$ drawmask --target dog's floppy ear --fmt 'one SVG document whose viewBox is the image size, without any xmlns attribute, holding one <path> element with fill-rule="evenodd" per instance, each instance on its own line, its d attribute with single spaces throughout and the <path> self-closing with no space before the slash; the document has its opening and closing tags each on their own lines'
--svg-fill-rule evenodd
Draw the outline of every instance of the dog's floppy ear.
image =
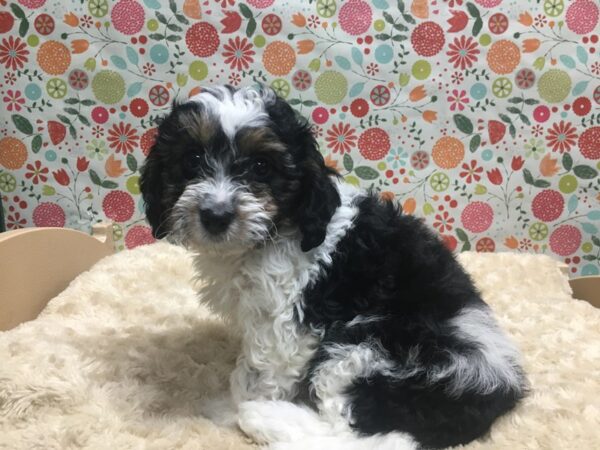
<svg viewBox="0 0 600 450">
<path fill-rule="evenodd" d="M 177 135 L 177 121 L 175 112 L 179 105 L 174 101 L 170 115 L 157 119 L 158 130 L 155 142 L 152 146 L 146 159 L 140 170 L 140 188 L 145 205 L 146 218 L 152 228 L 153 236 L 158 239 L 165 237 L 168 233 L 167 217 L 169 210 L 167 194 L 165 190 L 167 183 L 167 168 L 163 161 L 167 159 L 173 143 Z"/>
<path fill-rule="evenodd" d="M 290 105 L 267 88 L 263 88 L 261 93 L 265 101 L 269 115 L 281 140 L 285 143 L 293 157 L 299 173 L 300 188 L 292 215 L 302 234 L 301 249 L 305 252 L 320 245 L 324 241 L 326 234 L 326 229 L 335 211 L 340 204 L 340 197 L 333 180 L 336 173 L 325 165 L 324 159 L 319 150 L 308 121 L 293 110 Z"/>
</svg>

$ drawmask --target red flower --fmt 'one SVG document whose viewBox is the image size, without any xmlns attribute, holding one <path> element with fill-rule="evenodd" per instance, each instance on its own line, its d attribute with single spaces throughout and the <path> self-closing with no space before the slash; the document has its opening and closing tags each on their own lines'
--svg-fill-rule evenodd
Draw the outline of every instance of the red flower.
<svg viewBox="0 0 600 450">
<path fill-rule="evenodd" d="M 523 166 L 525 161 L 524 160 L 524 159 L 519 156 L 514 156 L 512 159 L 511 166 L 512 170 L 516 171 L 520 170 Z"/>
<path fill-rule="evenodd" d="M 454 89 L 451 95 L 447 97 L 447 101 L 451 103 L 450 108 L 451 111 L 455 111 L 458 108 L 462 112 L 465 108 L 464 104 L 469 103 L 469 99 L 466 95 L 466 91 L 464 90 L 459 91 Z"/>
<path fill-rule="evenodd" d="M 2 43 L 0 45 L 0 63 L 5 65 L 5 68 L 14 70 L 22 68 L 23 66 L 28 60 L 27 56 L 29 52 L 26 48 L 26 44 L 19 38 L 15 38 L 10 35 L 8 39 L 2 39 Z"/>
<path fill-rule="evenodd" d="M 452 26 L 446 31 L 452 33 L 458 32 L 462 30 L 467 26 L 469 18 L 467 14 L 463 11 L 451 10 L 452 17 L 446 21 Z"/>
<path fill-rule="evenodd" d="M 496 185 L 500 185 L 503 181 L 503 177 L 499 169 L 495 167 L 495 169 L 486 172 L 489 180 L 492 184 Z"/>
<path fill-rule="evenodd" d="M 27 164 L 26 169 L 29 171 L 24 174 L 27 179 L 32 179 L 33 184 L 37 184 L 41 181 L 42 182 L 47 182 L 47 174 L 49 173 L 49 169 L 45 167 L 42 167 L 41 163 L 38 159 L 32 164 Z"/>
<path fill-rule="evenodd" d="M 115 125 L 109 130 L 107 139 L 110 147 L 115 149 L 117 153 L 127 154 L 128 152 L 132 152 L 139 139 L 136 131 L 130 123 L 125 124 L 121 122 L 117 125 Z"/>
<path fill-rule="evenodd" d="M 356 145 L 357 138 L 355 134 L 355 130 L 348 125 L 341 122 L 338 125 L 334 124 L 331 129 L 327 130 L 327 135 L 325 139 L 329 148 L 332 148 L 334 153 L 340 152 L 342 154 L 348 151 Z"/>
<path fill-rule="evenodd" d="M 78 157 L 77 160 L 77 165 L 76 163 L 77 169 L 81 172 L 82 172 L 86 171 L 89 165 L 89 161 L 84 157 Z"/>
<path fill-rule="evenodd" d="M 234 11 L 225 11 L 225 17 L 220 21 L 223 26 L 222 33 L 232 33 L 236 31 L 240 28 L 242 20 L 240 15 Z"/>
<path fill-rule="evenodd" d="M 455 221 L 455 219 L 451 217 L 447 211 L 444 211 L 443 214 L 438 214 L 435 216 L 435 220 L 433 224 L 434 228 L 438 229 L 440 233 L 444 233 L 444 231 L 451 231 L 453 227 L 452 225 Z"/>
<path fill-rule="evenodd" d="M 7 217 L 7 221 L 6 224 L 8 229 L 18 229 L 23 228 L 26 224 L 26 220 L 25 218 L 21 216 L 19 212 L 15 212 L 14 215 L 9 214 Z"/>
<path fill-rule="evenodd" d="M 480 52 L 477 42 L 471 37 L 466 38 L 464 35 L 459 38 L 455 38 L 454 42 L 449 44 L 450 51 L 446 53 L 450 57 L 449 62 L 454 64 L 454 68 L 460 68 L 463 70 L 472 66 L 477 60 L 477 56 Z"/>
<path fill-rule="evenodd" d="M 51 173 L 53 174 L 53 175 L 56 182 L 63 186 L 67 186 L 70 182 L 70 178 L 65 169 L 60 169 Z"/>
<path fill-rule="evenodd" d="M 470 164 L 463 163 L 462 167 L 463 171 L 459 174 L 462 178 L 466 178 L 466 183 L 470 183 L 473 181 L 479 181 L 481 177 L 480 175 L 484 169 L 481 167 L 477 167 L 477 162 L 473 159 Z"/>
<path fill-rule="evenodd" d="M 240 39 L 240 37 L 236 35 L 235 39 L 230 39 L 228 44 L 223 45 L 225 50 L 222 54 L 225 58 L 224 62 L 230 65 L 231 69 L 235 69 L 240 70 L 248 68 L 250 63 L 254 61 L 252 57 L 255 53 L 252 49 L 252 45 L 246 38 Z"/>
<path fill-rule="evenodd" d="M 576 128 L 572 126 L 570 122 L 565 122 L 561 120 L 559 124 L 555 123 L 548 129 L 548 133 L 546 137 L 547 142 L 554 152 L 564 153 L 565 152 L 570 151 L 571 147 L 576 143 L 577 136 Z"/>
<path fill-rule="evenodd" d="M 21 109 L 21 105 L 25 104 L 25 99 L 21 95 L 21 91 L 14 91 L 9 88 L 6 92 L 6 96 L 3 97 L 3 101 L 7 103 L 7 107 L 6 107 L 8 111 L 13 111 L 11 110 L 20 111 Z"/>
</svg>

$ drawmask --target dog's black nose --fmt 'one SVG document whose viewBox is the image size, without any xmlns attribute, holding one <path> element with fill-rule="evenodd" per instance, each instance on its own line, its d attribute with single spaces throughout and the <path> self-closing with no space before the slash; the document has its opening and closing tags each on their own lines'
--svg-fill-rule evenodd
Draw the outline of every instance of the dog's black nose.
<svg viewBox="0 0 600 450">
<path fill-rule="evenodd" d="M 216 204 L 208 208 L 200 208 L 200 218 L 201 222 L 207 231 L 212 234 L 219 234 L 226 231 L 236 215 L 232 206 L 225 204 Z"/>
</svg>

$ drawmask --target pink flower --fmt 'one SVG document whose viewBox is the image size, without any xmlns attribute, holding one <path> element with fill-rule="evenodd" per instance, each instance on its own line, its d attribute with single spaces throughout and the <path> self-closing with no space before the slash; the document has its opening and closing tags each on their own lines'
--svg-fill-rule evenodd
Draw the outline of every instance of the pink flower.
<svg viewBox="0 0 600 450">
<path fill-rule="evenodd" d="M 434 228 L 438 229 L 440 233 L 444 233 L 446 231 L 451 231 L 453 227 L 452 225 L 455 221 L 455 219 L 451 217 L 447 211 L 445 211 L 441 214 L 437 214 L 433 224 Z"/>
<path fill-rule="evenodd" d="M 463 70 L 472 66 L 477 60 L 477 56 L 480 52 L 477 42 L 471 37 L 466 38 L 464 35 L 459 38 L 455 38 L 453 43 L 448 44 L 450 50 L 446 53 L 450 57 L 449 62 L 454 64 L 454 68 L 459 68 Z"/>
<path fill-rule="evenodd" d="M 469 163 L 463 163 L 462 167 L 463 171 L 459 174 L 461 178 L 465 178 L 466 183 L 469 184 L 474 181 L 478 181 L 482 178 L 480 174 L 484 171 L 482 167 L 477 167 L 477 160 L 473 160 Z"/>
<path fill-rule="evenodd" d="M 222 55 L 226 64 L 230 64 L 230 68 L 239 70 L 248 69 L 250 63 L 254 61 L 252 57 L 256 53 L 252 49 L 252 45 L 246 38 L 240 39 L 240 37 L 236 35 L 235 39 L 230 39 L 228 43 L 224 45 L 224 51 Z"/>
<path fill-rule="evenodd" d="M 334 124 L 331 129 L 327 130 L 327 136 L 325 139 L 327 142 L 327 146 L 332 149 L 334 153 L 340 152 L 342 154 L 348 151 L 356 145 L 357 137 L 355 134 L 355 130 L 347 123 L 345 124 L 341 122 L 338 125 Z"/>
<path fill-rule="evenodd" d="M 7 107 L 6 107 L 8 111 L 13 111 L 13 108 L 16 112 L 21 110 L 21 105 L 25 104 L 25 99 L 21 95 L 21 91 L 15 91 L 8 89 L 5 96 L 3 98 L 3 102 L 7 103 Z"/>
<path fill-rule="evenodd" d="M 49 169 L 45 167 L 42 167 L 41 161 L 37 160 L 32 164 L 30 163 L 26 165 L 27 172 L 25 174 L 25 178 L 32 180 L 33 184 L 37 185 L 40 181 L 45 183 L 47 180 L 47 174 L 49 173 Z"/>
<path fill-rule="evenodd" d="M 575 145 L 577 137 L 578 137 L 576 128 L 572 126 L 571 122 L 566 122 L 561 120 L 560 123 L 554 123 L 551 128 L 548 129 L 548 133 L 546 137 L 547 142 L 554 152 L 564 153 L 570 151 L 571 147 Z"/>
<path fill-rule="evenodd" d="M 452 17 L 446 21 L 452 26 L 447 30 L 449 33 L 453 33 L 461 31 L 467 26 L 469 19 L 467 13 L 463 11 L 451 10 Z"/>
<path fill-rule="evenodd" d="M 121 152 L 126 155 L 127 153 L 132 152 L 134 148 L 137 144 L 139 139 L 135 128 L 129 123 L 120 122 L 117 126 L 116 124 L 109 130 L 107 139 L 111 148 L 114 148 L 117 153 Z"/>
<path fill-rule="evenodd" d="M 464 90 L 459 91 L 454 89 L 451 96 L 447 97 L 447 101 L 451 103 L 450 108 L 451 111 L 455 111 L 458 108 L 459 111 L 463 111 L 465 108 L 464 104 L 469 103 L 469 99 L 466 95 L 466 91 Z"/>
<path fill-rule="evenodd" d="M 29 50 L 27 50 L 27 45 L 19 38 L 15 38 L 10 35 L 8 39 L 2 39 L 0 46 L 0 63 L 5 65 L 5 68 L 14 70 L 22 68 L 28 60 L 27 55 L 29 55 Z"/>
</svg>

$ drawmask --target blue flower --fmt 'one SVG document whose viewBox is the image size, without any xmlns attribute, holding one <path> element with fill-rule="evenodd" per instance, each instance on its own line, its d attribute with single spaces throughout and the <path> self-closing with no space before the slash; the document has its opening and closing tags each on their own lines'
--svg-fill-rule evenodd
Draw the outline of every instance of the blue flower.
<svg viewBox="0 0 600 450">
<path fill-rule="evenodd" d="M 406 166 L 409 154 L 401 148 L 397 149 L 392 149 L 388 155 L 386 159 L 389 164 L 395 169 L 401 166 Z"/>
</svg>

